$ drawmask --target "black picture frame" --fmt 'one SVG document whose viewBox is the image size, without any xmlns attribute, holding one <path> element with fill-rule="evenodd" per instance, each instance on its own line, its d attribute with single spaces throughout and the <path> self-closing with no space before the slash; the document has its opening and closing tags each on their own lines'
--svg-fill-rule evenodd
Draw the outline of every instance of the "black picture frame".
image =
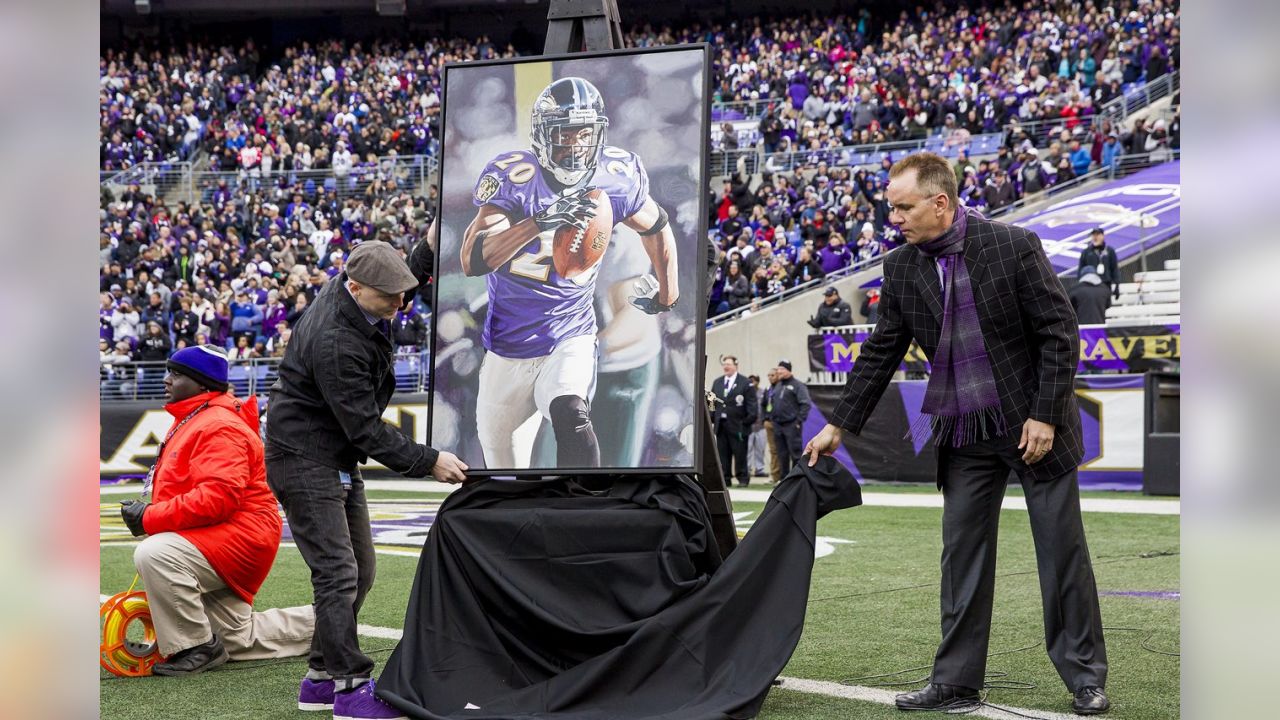
<svg viewBox="0 0 1280 720">
<path fill-rule="evenodd" d="M 641 55 L 697 52 L 701 57 L 700 78 L 701 97 L 698 115 L 698 169 L 694 184 L 697 212 L 691 237 L 678 253 L 679 272 L 692 267 L 690 289 L 682 283 L 680 302 L 688 302 L 693 308 L 694 347 L 689 369 L 692 407 L 688 418 L 691 448 L 690 462 L 677 465 L 644 465 L 636 467 L 561 467 L 495 468 L 472 466 L 468 472 L 471 477 L 540 477 L 560 475 L 697 474 L 703 468 L 704 453 L 714 451 L 705 445 L 700 427 L 705 414 L 701 406 L 705 396 L 703 365 L 707 310 L 706 264 L 708 236 L 708 195 L 709 137 L 711 118 L 711 66 L 710 47 L 706 42 L 653 48 L 612 50 L 555 54 L 493 60 L 445 64 L 442 81 L 440 157 L 439 161 L 440 185 L 435 216 L 440 232 L 433 273 L 432 302 L 433 319 L 429 338 L 431 369 L 428 387 L 427 443 L 441 450 L 453 451 L 454 447 L 439 445 L 436 433 L 440 351 L 441 290 L 445 283 L 440 271 L 445 255 L 443 238 L 448 193 L 447 172 L 450 82 L 462 72 L 482 67 L 517 65 L 531 63 L 560 63 L 616 57 L 629 58 Z M 475 432 L 475 428 L 458 428 L 458 433 Z"/>
</svg>

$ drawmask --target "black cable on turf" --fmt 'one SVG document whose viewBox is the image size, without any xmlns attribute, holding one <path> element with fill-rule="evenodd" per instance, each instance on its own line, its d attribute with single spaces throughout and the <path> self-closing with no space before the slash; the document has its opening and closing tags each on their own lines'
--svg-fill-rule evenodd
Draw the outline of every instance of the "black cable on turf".
<svg viewBox="0 0 1280 720">
<path fill-rule="evenodd" d="M 988 693 L 981 693 L 978 701 L 968 708 L 946 711 L 949 714 L 966 714 L 974 712 L 982 708 L 988 708 L 1011 715 L 1029 720 L 1049 720 L 1042 716 L 1023 713 L 1013 709 L 991 703 L 986 700 Z"/>
<path fill-rule="evenodd" d="M 1147 634 L 1140 643 L 1141 648 L 1151 653 L 1174 657 L 1180 657 L 1180 653 L 1161 650 L 1150 646 L 1149 642 L 1158 630 L 1150 630 L 1145 628 L 1123 627 L 1112 627 L 1104 626 L 1104 631 L 1125 632 L 1147 632 Z"/>
<path fill-rule="evenodd" d="M 877 687 L 893 687 L 918 684 L 929 680 L 929 675 L 914 680 L 906 681 L 880 682 L 868 683 L 864 681 L 895 677 L 909 672 L 932 669 L 932 664 L 928 664 L 904 669 L 895 672 L 844 679 L 836 682 L 845 686 L 862 685 Z M 1026 690 L 1036 689 L 1036 684 L 1019 681 L 1006 681 L 1002 679 L 1008 677 L 1008 673 L 1001 671 L 988 671 L 984 683 L 984 687 L 999 689 Z M 1033 644 L 1017 648 L 989 653 L 987 657 L 991 658 L 1030 650 L 1040 646 L 1043 641 L 1038 641 Z M 1006 684 L 1004 685 L 993 685 L 985 681 L 989 678 Z"/>
<path fill-rule="evenodd" d="M 949 714 L 968 714 L 986 707 L 1030 720 L 1048 720 L 1043 717 L 1025 714 L 987 701 L 989 691 L 994 689 L 1020 691 L 1030 691 L 1039 687 L 1034 683 L 1024 681 L 1008 680 L 1008 672 L 996 670 L 990 670 L 985 673 L 983 687 L 977 701 L 940 711 Z M 897 687 L 915 685 L 931 680 L 929 675 L 905 681 L 879 682 L 864 682 L 899 676 L 909 672 L 931 669 L 933 665 L 923 665 L 883 674 L 862 676 L 837 681 L 839 684 L 848 686 L 865 685 L 876 687 Z M 1016 648 L 989 653 L 988 658 L 1028 651 L 1041 646 L 1042 640 L 1032 644 Z"/>
</svg>

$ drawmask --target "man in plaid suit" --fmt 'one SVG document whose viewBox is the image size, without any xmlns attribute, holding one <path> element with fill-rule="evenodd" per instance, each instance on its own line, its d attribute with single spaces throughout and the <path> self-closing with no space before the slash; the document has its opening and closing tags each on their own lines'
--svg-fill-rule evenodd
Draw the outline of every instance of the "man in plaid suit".
<svg viewBox="0 0 1280 720">
<path fill-rule="evenodd" d="M 1073 709 L 1080 714 L 1104 713 L 1110 706 L 1104 691 L 1107 665 L 1097 593 L 1081 519 L 1076 470 L 1084 452 L 1073 381 L 1079 353 L 1077 323 L 1070 303 L 1034 232 L 985 219 L 957 205 L 955 174 L 944 158 L 920 152 L 892 166 L 887 194 L 891 215 L 908 244 L 886 256 L 878 325 L 862 347 L 830 422 L 805 448 L 811 463 L 840 447 L 843 432 L 859 433 L 897 369 L 913 339 L 927 352 L 933 368 L 916 432 L 932 432 L 938 448 L 938 484 L 944 495 L 941 601 L 942 635 L 930 682 L 923 690 L 897 696 L 897 706 L 904 710 L 948 709 L 975 703 L 984 684 L 995 580 L 996 547 L 1000 508 L 1010 471 L 1016 472 L 1024 488 L 1037 556 L 1048 654 L 1073 696 Z"/>
</svg>

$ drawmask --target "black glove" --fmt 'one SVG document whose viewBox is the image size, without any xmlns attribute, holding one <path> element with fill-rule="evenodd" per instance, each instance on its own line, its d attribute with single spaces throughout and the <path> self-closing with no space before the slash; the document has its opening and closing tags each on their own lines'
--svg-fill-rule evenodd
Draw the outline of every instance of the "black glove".
<svg viewBox="0 0 1280 720">
<path fill-rule="evenodd" d="M 560 198 L 533 216 L 534 220 L 540 231 L 554 230 L 565 224 L 571 225 L 580 230 L 585 230 L 590 219 L 594 218 L 596 211 L 595 204 L 585 196 L 594 188 L 583 188 Z"/>
<path fill-rule="evenodd" d="M 633 298 L 632 303 L 635 307 L 648 314 L 653 315 L 668 311 L 674 308 L 675 304 L 667 305 L 660 304 L 654 296 L 653 298 Z"/>
<path fill-rule="evenodd" d="M 137 501 L 129 500 L 121 502 L 121 515 L 123 520 L 134 537 L 145 535 L 146 533 L 143 527 L 143 516 L 150 503 L 143 501 Z"/>
</svg>

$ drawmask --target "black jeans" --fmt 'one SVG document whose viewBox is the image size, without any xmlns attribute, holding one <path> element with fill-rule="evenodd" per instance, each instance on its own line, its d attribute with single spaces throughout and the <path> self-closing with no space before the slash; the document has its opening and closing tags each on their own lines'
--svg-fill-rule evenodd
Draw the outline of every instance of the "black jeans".
<svg viewBox="0 0 1280 720">
<path fill-rule="evenodd" d="M 268 445 L 265 458 L 268 484 L 284 508 L 292 536 L 311 572 L 316 620 L 309 661 L 309 668 L 326 672 L 335 678 L 339 691 L 355 686 L 370 678 L 375 663 L 360 650 L 357 632 L 357 614 L 375 578 L 375 556 L 363 482 L 358 470 L 352 473 L 350 488 L 344 487 L 337 470 Z"/>
<path fill-rule="evenodd" d="M 1015 432 L 1005 437 L 981 441 L 959 449 L 944 449 L 940 454 L 944 500 L 941 594 L 942 637 L 933 666 L 932 681 L 977 689 L 984 684 L 996 577 L 996 549 L 1001 507 L 1010 473 L 1021 471 L 1021 452 L 1016 446 L 1020 434 Z M 1021 477 L 1035 549 L 1042 600 L 1045 644 L 1049 655 L 1066 687 L 1073 692 L 1087 686 L 1105 686 L 1108 668 L 1097 591 L 1081 518 L 1077 471 L 1073 470 L 1044 482 Z"/>
</svg>

